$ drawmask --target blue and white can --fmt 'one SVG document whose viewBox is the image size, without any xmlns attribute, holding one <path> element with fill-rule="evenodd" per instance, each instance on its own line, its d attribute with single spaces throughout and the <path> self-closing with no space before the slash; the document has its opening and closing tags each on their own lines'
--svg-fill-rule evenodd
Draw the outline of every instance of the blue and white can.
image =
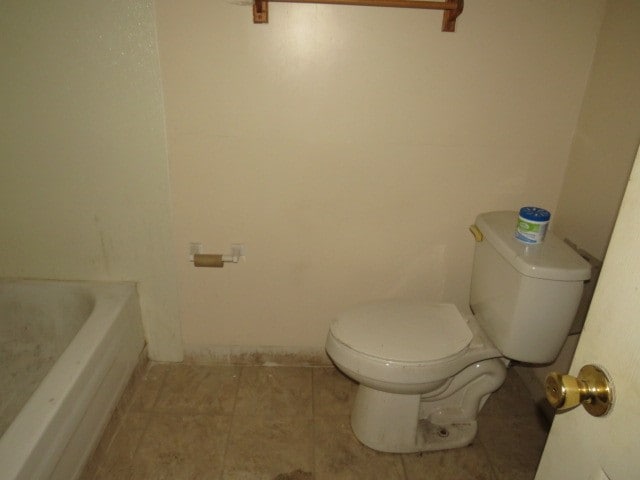
<svg viewBox="0 0 640 480">
<path fill-rule="evenodd" d="M 515 237 L 520 241 L 527 244 L 539 244 L 543 242 L 551 216 L 550 212 L 544 209 L 537 207 L 528 206 L 520 208 L 518 222 L 516 228 Z"/>
</svg>

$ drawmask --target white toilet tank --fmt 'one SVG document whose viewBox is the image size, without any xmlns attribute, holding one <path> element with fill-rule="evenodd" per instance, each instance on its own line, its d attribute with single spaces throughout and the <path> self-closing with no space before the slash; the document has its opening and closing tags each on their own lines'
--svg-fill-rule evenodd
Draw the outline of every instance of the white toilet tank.
<svg viewBox="0 0 640 480">
<path fill-rule="evenodd" d="M 517 219 L 517 212 L 502 211 L 480 214 L 476 220 L 476 225 L 484 235 L 484 239 L 476 244 L 471 282 L 470 305 L 480 325 L 505 357 L 523 362 L 544 363 L 553 361 L 559 352 L 567 336 L 580 301 L 584 281 L 590 279 L 591 269 L 587 262 L 551 232 L 547 233 L 544 242 L 538 245 L 527 245 L 517 240 L 514 235 Z"/>
</svg>

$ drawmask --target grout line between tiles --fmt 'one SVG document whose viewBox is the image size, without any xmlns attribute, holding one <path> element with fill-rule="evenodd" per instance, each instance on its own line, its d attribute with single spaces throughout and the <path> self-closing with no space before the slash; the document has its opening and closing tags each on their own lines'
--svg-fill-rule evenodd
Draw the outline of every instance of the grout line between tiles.
<svg viewBox="0 0 640 480">
<path fill-rule="evenodd" d="M 168 373 L 167 371 L 164 371 L 162 377 L 161 386 L 157 393 L 153 403 L 152 404 L 150 411 L 142 411 L 140 413 L 146 416 L 145 423 L 139 438 L 131 454 L 130 462 L 133 466 L 133 461 L 136 456 L 150 425 L 152 419 L 155 414 L 154 407 L 160 396 L 160 393 L 164 387 Z M 121 420 L 119 428 L 122 428 L 124 422 L 129 416 L 133 404 L 132 400 L 128 406 L 127 406 L 125 414 Z M 150 361 L 147 366 L 145 374 L 151 370 L 152 363 Z M 144 385 L 142 381 L 136 388 L 136 391 L 142 389 Z"/>
<path fill-rule="evenodd" d="M 480 446 L 482 450 L 484 453 L 484 455 L 488 462 L 490 467 L 492 476 L 492 480 L 500 480 L 495 467 L 486 447 L 482 441 L 480 439 L 478 435 L 477 435 L 473 442 L 477 442 Z"/>
<path fill-rule="evenodd" d="M 315 399 L 316 375 L 314 375 L 314 371 L 312 368 L 311 372 L 311 399 L 312 421 L 311 427 L 312 441 L 312 463 L 311 461 L 312 469 L 312 478 L 315 479 L 317 478 L 316 449 L 316 414 Z"/>
<path fill-rule="evenodd" d="M 409 480 L 409 476 L 408 475 L 406 466 L 405 461 L 405 456 L 404 454 L 400 454 L 402 468 L 403 470 L 403 475 L 405 480 Z"/>
<path fill-rule="evenodd" d="M 139 438 L 131 455 L 130 463 L 133 467 L 133 462 L 137 455 L 140 447 L 146 435 L 152 420 L 154 414 L 150 413 L 146 415 L 146 421 Z"/>
<path fill-rule="evenodd" d="M 238 378 L 237 382 L 236 389 L 234 396 L 233 406 L 231 416 L 235 416 L 236 412 L 236 408 L 238 400 L 239 392 L 241 385 L 242 380 L 244 371 L 244 367 L 239 367 L 237 372 Z"/>
<path fill-rule="evenodd" d="M 95 480 L 96 478 L 100 478 L 99 475 L 102 470 L 103 470 L 103 466 L 100 464 L 98 466 L 89 480 Z M 85 468 L 86 470 L 86 465 Z"/>
<path fill-rule="evenodd" d="M 231 420 L 229 424 L 229 428 L 222 455 L 222 464 L 221 468 L 220 479 L 224 478 L 225 466 L 226 468 L 227 455 L 229 447 L 231 435 L 235 424 L 236 412 L 236 407 L 241 383 L 243 375 L 244 367 L 240 366 L 237 374 L 238 376 L 236 388 L 234 395 L 233 407 L 231 414 Z"/>
<path fill-rule="evenodd" d="M 139 378 L 134 380 L 134 386 L 132 386 L 132 391 L 124 405 L 121 406 L 122 398 L 119 399 L 113 412 L 111 417 L 104 428 L 108 428 L 109 423 L 115 420 L 117 421 L 116 427 L 108 439 L 107 444 L 102 455 L 106 457 L 111 450 L 114 440 L 121 431 L 126 428 L 126 422 L 133 408 L 136 393 L 143 388 L 143 382 L 142 380 L 149 371 L 151 366 L 151 362 L 148 362 Z M 88 461 L 90 462 L 96 453 L 98 446 L 97 445 Z M 98 441 L 98 445 L 103 439 L 102 438 Z M 133 375 L 138 375 L 135 371 Z M 101 465 L 98 470 L 102 468 Z M 145 425 L 145 431 L 147 425 Z"/>
<path fill-rule="evenodd" d="M 151 411 L 156 411 L 156 406 L 159 400 L 160 399 L 166 384 L 169 373 L 168 369 L 164 369 L 160 386 L 151 405 L 149 409 Z M 151 365 L 151 363 L 149 368 L 150 370 Z"/>
</svg>

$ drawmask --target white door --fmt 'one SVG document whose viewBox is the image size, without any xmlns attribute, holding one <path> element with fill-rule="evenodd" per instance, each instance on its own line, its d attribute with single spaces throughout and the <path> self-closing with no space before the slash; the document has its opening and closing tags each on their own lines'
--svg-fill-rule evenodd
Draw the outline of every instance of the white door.
<svg viewBox="0 0 640 480">
<path fill-rule="evenodd" d="M 628 184 L 584 329 L 569 373 L 575 376 L 584 364 L 594 364 L 602 367 L 610 376 L 614 389 L 614 408 L 604 417 L 592 417 L 582 406 L 556 415 L 550 433 L 536 476 L 536 480 L 625 480 L 640 479 L 640 156 L 639 152 Z"/>
</svg>

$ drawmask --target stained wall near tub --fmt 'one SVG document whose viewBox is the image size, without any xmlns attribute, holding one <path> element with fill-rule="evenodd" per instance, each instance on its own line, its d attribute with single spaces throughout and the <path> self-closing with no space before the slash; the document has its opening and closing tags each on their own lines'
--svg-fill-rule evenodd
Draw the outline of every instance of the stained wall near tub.
<svg viewBox="0 0 640 480">
<path fill-rule="evenodd" d="M 0 3 L 0 103 L 3 109 L 0 118 L 0 276 L 96 280 L 134 280 L 138 285 L 150 355 L 157 360 L 181 360 L 182 346 L 178 316 L 177 285 L 171 247 L 169 187 L 163 105 L 157 53 L 153 3 L 149 1 L 88 2 L 67 0 L 49 3 L 8 1 Z"/>
</svg>

